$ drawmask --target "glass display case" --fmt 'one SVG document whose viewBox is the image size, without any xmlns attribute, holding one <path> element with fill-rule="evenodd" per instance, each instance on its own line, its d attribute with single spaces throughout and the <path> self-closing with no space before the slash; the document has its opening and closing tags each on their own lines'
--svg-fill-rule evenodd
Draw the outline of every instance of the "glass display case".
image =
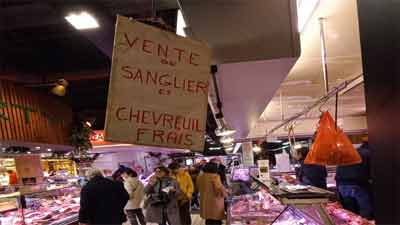
<svg viewBox="0 0 400 225">
<path fill-rule="evenodd" d="M 5 195 L 0 195 L 0 224 L 4 225 L 66 225 L 76 223 L 78 220 L 78 216 L 80 197 L 80 187 L 70 186 L 69 187 L 53 188 L 47 188 L 42 190 L 28 191 L 23 191 Z"/>
<path fill-rule="evenodd" d="M 231 201 L 229 217 L 228 219 L 231 225 L 264 224 L 271 224 L 280 214 L 285 208 L 280 202 L 264 190 L 261 190 L 253 194 L 249 194 L 238 196 L 233 197 Z"/>
<path fill-rule="evenodd" d="M 248 193 L 237 196 L 232 196 L 229 203 L 228 218 L 228 224 L 233 225 L 305 225 L 372 225 L 375 223 L 365 219 L 342 208 L 340 204 L 336 203 L 330 203 L 329 198 L 321 199 L 314 199 L 309 197 L 317 196 L 321 197 L 323 193 L 319 193 L 319 189 L 314 191 L 312 196 L 310 193 L 296 193 L 304 190 L 299 186 L 290 186 L 285 189 L 295 189 L 293 195 L 297 199 L 287 199 L 288 195 L 286 190 L 284 195 L 257 181 L 251 184 L 251 189 L 254 193 Z M 275 187 L 280 189 L 280 186 Z"/>
</svg>

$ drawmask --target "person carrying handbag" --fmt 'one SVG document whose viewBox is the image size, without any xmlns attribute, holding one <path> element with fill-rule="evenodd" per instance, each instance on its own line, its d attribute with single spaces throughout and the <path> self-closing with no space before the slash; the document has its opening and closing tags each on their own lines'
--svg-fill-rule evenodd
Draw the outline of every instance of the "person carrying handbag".
<svg viewBox="0 0 400 225">
<path fill-rule="evenodd" d="M 146 209 L 146 221 L 149 223 L 156 223 L 160 225 L 181 225 L 179 213 L 178 201 L 178 197 L 181 193 L 179 186 L 175 179 L 170 177 L 169 170 L 165 167 L 160 166 L 155 169 L 155 175 L 150 178 L 149 182 L 145 188 L 145 193 L 147 194 Z"/>
</svg>

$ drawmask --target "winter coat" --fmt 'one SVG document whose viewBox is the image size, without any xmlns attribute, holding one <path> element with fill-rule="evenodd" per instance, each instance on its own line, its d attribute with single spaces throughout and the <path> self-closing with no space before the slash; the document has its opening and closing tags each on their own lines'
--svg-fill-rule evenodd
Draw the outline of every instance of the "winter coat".
<svg viewBox="0 0 400 225">
<path fill-rule="evenodd" d="M 304 164 L 304 161 L 301 161 L 301 166 L 297 174 L 297 176 L 302 185 L 309 185 L 320 188 L 325 189 L 327 188 L 327 181 L 326 179 L 328 174 L 325 166 Z"/>
<path fill-rule="evenodd" d="M 364 144 L 360 146 L 357 150 L 361 157 L 363 161 L 359 164 L 343 166 L 338 166 L 336 172 L 336 178 L 337 186 L 342 185 L 356 185 L 368 187 L 370 183 L 371 176 L 370 171 L 370 152 L 368 144 L 364 142 Z"/>
<path fill-rule="evenodd" d="M 82 223 L 92 225 L 112 225 L 121 224 L 126 221 L 126 219 L 124 211 L 124 207 L 129 199 L 129 195 L 125 190 L 122 184 L 115 182 L 101 176 L 92 178 L 81 190 L 81 195 L 79 217 L 79 222 Z"/>
<path fill-rule="evenodd" d="M 177 175 L 172 177 L 178 182 L 179 186 L 184 198 L 189 201 L 192 197 L 193 191 L 194 191 L 194 187 L 191 176 L 190 176 L 188 172 L 183 169 L 180 169 Z"/>
<path fill-rule="evenodd" d="M 147 195 L 148 199 L 145 207 L 146 209 L 146 221 L 149 223 L 154 223 L 161 224 L 163 217 L 163 209 L 166 210 L 166 214 L 168 217 L 169 224 L 174 225 L 181 225 L 180 218 L 177 198 L 181 193 L 179 186 L 176 180 L 170 177 L 165 177 L 158 180 L 154 185 L 148 184 L 144 190 Z M 164 205 L 156 205 L 157 199 L 159 199 L 159 192 L 163 189 L 168 187 L 172 187 L 177 191 L 168 193 L 169 202 Z"/>
<path fill-rule="evenodd" d="M 128 202 L 126 206 L 125 207 L 126 210 L 136 209 L 141 208 L 141 203 L 144 197 L 144 186 L 141 182 L 137 177 L 128 177 L 124 182 L 124 186 L 130 197 Z"/>
<path fill-rule="evenodd" d="M 219 175 L 215 173 L 205 173 L 200 174 L 197 178 L 196 185 L 199 191 L 200 195 L 200 214 L 201 218 L 206 219 L 217 220 L 221 220 L 225 219 L 224 198 L 227 196 L 226 191 L 222 183 Z"/>
</svg>

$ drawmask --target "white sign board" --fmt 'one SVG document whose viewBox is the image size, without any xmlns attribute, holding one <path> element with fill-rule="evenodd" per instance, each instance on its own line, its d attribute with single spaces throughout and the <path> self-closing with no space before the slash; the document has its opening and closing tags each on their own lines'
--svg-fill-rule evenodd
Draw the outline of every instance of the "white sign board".
<svg viewBox="0 0 400 225">
<path fill-rule="evenodd" d="M 207 115 L 207 104 L 211 57 L 211 50 L 203 43 L 189 39 L 118 15 L 114 43 L 114 47 L 107 110 L 105 132 L 105 140 L 115 142 L 130 143 L 134 144 L 187 149 L 202 151 L 204 146 L 204 137 Z"/>
</svg>

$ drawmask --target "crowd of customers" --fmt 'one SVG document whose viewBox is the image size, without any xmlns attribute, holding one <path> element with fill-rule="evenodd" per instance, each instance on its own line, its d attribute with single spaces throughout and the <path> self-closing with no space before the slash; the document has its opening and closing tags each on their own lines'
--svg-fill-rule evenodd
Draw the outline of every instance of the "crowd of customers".
<svg viewBox="0 0 400 225">
<path fill-rule="evenodd" d="M 180 163 L 176 162 L 171 163 L 168 167 L 160 166 L 156 167 L 146 186 L 138 179 L 138 174 L 132 169 L 125 167 L 120 167 L 109 177 L 105 177 L 101 171 L 97 169 L 92 169 L 88 171 L 87 176 L 88 181 L 81 191 L 81 206 L 79 214 L 79 225 L 121 225 L 128 220 L 131 225 L 144 225 L 148 223 L 163 225 L 192 225 L 191 214 L 192 203 L 195 202 L 200 208 L 200 216 L 206 221 L 206 225 L 221 225 L 225 217 L 225 199 L 227 194 L 226 189 L 227 184 L 225 167 L 219 159 L 214 159 L 209 162 L 202 161 L 195 167 L 188 170 L 182 167 Z"/>
</svg>

